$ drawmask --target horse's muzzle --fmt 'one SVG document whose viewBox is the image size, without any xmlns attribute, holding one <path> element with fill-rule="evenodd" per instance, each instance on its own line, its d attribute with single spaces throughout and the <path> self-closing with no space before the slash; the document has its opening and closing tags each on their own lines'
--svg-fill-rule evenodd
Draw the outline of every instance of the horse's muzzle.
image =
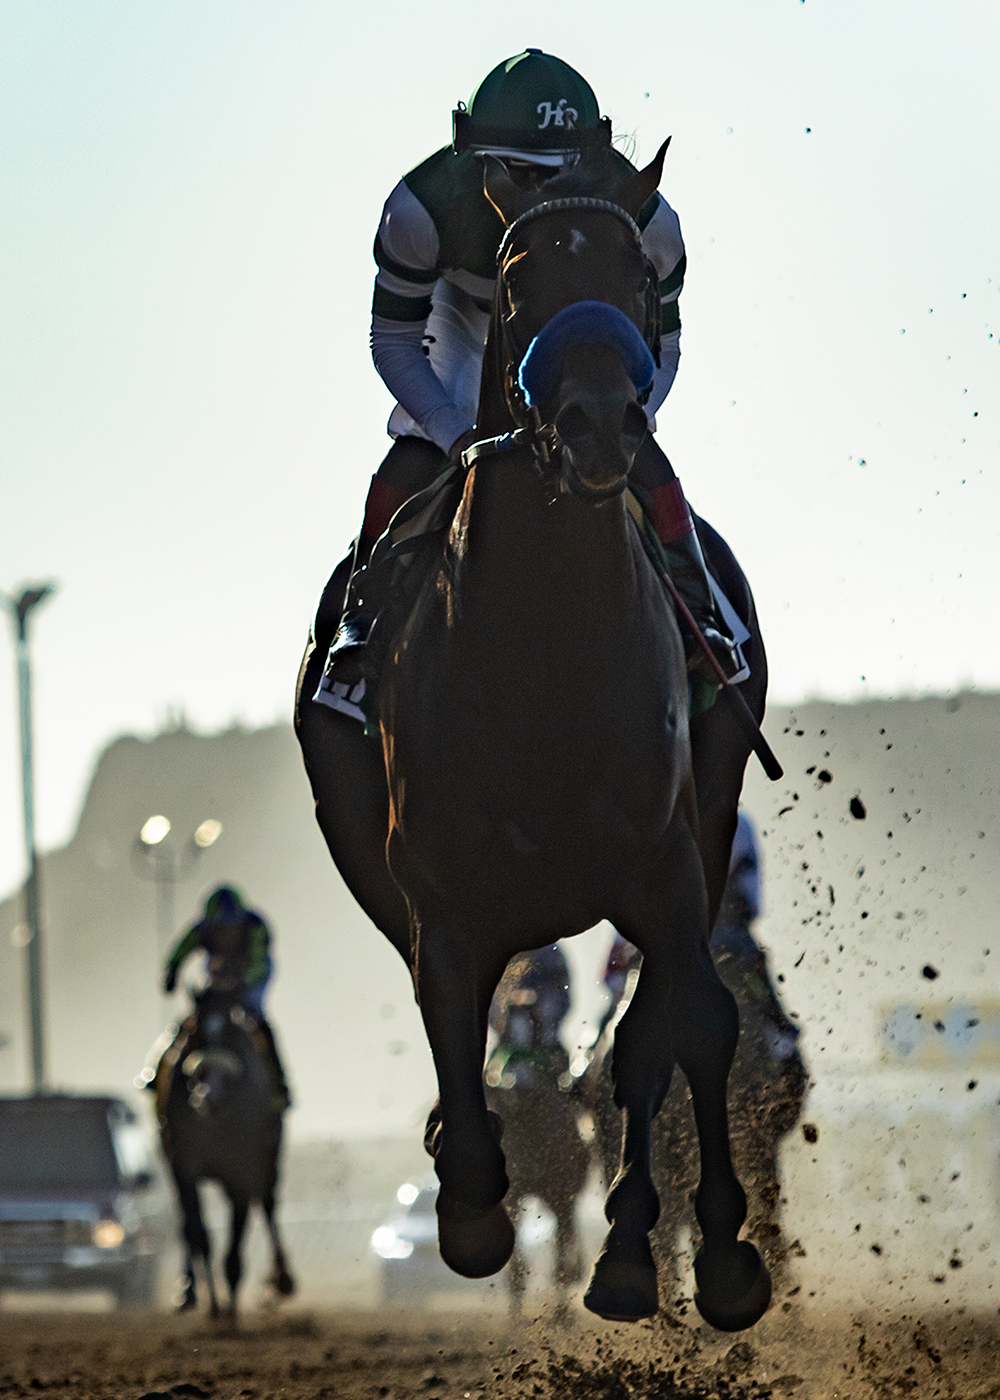
<svg viewBox="0 0 1000 1400">
<path fill-rule="evenodd" d="M 620 495 L 625 488 L 635 455 L 647 431 L 646 415 L 634 400 L 620 408 L 620 399 L 615 405 L 577 400 L 564 405 L 556 416 L 554 426 L 556 444 L 561 461 L 561 479 L 567 489 L 583 500 L 598 502 Z"/>
</svg>

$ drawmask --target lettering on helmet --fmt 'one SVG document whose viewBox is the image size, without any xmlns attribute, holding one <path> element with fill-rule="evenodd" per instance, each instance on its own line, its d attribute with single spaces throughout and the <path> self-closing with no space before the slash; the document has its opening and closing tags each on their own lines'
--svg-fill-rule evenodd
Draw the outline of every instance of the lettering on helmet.
<svg viewBox="0 0 1000 1400">
<path fill-rule="evenodd" d="M 543 119 L 539 122 L 538 129 L 546 129 L 550 124 L 570 130 L 574 129 L 578 116 L 578 110 L 568 106 L 567 98 L 562 98 L 554 106 L 549 102 L 540 102 L 536 108 L 538 115 Z"/>
</svg>

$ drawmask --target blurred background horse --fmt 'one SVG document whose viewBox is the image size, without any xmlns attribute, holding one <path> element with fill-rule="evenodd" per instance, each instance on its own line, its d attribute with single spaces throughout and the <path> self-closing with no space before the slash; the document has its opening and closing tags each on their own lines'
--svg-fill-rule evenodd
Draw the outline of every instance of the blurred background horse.
<svg viewBox="0 0 1000 1400">
<path fill-rule="evenodd" d="M 582 1278 L 582 1258 L 577 1234 L 576 1207 L 590 1173 L 592 1153 L 580 1130 L 583 1105 L 560 1032 L 571 1005 L 569 967 L 558 943 L 534 952 L 518 955 L 508 966 L 491 1003 L 490 1024 L 495 1040 L 485 1068 L 486 1102 L 501 1120 L 511 1185 L 506 1200 L 521 1229 L 535 1201 L 550 1209 L 555 1220 L 555 1253 L 552 1282 L 556 1297 L 556 1317 L 567 1314 L 569 1291 Z M 507 1275 L 513 1313 L 520 1313 L 527 1282 L 524 1251 L 519 1237 L 509 1263 Z"/>
<path fill-rule="evenodd" d="M 223 1266 L 228 1287 L 228 1316 L 235 1319 L 238 1289 L 242 1278 L 242 1244 L 251 1206 L 259 1204 L 271 1241 L 274 1262 L 269 1280 L 276 1294 L 287 1297 L 295 1290 L 274 1216 L 284 1109 L 276 1104 L 269 1048 L 252 1016 L 242 1006 L 238 989 L 209 986 L 196 1000 L 196 1010 L 161 1057 L 152 1086 L 156 1094 L 163 1149 L 173 1175 L 182 1217 L 185 1269 L 180 1309 L 197 1306 L 196 1265 L 200 1268 L 208 1292 L 211 1316 L 218 1317 L 221 1311 L 213 1276 L 211 1243 L 202 1212 L 199 1183 L 210 1180 L 219 1183 L 230 1203 L 230 1235 Z"/>
</svg>

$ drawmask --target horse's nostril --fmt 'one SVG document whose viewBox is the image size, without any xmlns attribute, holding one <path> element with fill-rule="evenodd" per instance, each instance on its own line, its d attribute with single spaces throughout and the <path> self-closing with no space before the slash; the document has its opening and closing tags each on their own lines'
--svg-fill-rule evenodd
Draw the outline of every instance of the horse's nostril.
<svg viewBox="0 0 1000 1400">
<path fill-rule="evenodd" d="M 625 410 L 622 423 L 622 439 L 627 448 L 637 451 L 646 434 L 648 426 L 646 414 L 643 409 L 634 403 L 629 403 Z"/>
<path fill-rule="evenodd" d="M 555 421 L 555 426 L 558 436 L 565 442 L 580 441 L 592 435 L 594 431 L 594 425 L 585 411 L 578 405 L 569 405 L 558 414 Z"/>
</svg>

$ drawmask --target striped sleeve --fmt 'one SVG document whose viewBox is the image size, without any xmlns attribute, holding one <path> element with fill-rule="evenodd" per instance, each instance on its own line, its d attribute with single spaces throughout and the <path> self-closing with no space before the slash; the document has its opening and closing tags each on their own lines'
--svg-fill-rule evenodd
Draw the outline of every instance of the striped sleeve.
<svg viewBox="0 0 1000 1400">
<path fill-rule="evenodd" d="M 373 300 L 373 315 L 387 320 L 399 322 L 424 322 L 430 313 L 432 290 L 440 274 L 438 267 L 440 248 L 438 233 L 429 213 L 404 182 L 400 181 L 390 195 L 384 207 L 373 250 L 378 269 Z"/>
<path fill-rule="evenodd" d="M 187 956 L 201 946 L 201 924 L 199 923 L 190 927 L 178 942 L 169 956 L 165 966 L 168 973 L 175 974 Z"/>
<path fill-rule="evenodd" d="M 657 207 L 643 230 L 642 246 L 657 270 L 662 312 L 661 331 L 664 337 L 680 331 L 681 326 L 678 300 L 683 284 L 686 267 L 686 258 L 678 216 L 665 200 L 659 195 Z"/>
</svg>

